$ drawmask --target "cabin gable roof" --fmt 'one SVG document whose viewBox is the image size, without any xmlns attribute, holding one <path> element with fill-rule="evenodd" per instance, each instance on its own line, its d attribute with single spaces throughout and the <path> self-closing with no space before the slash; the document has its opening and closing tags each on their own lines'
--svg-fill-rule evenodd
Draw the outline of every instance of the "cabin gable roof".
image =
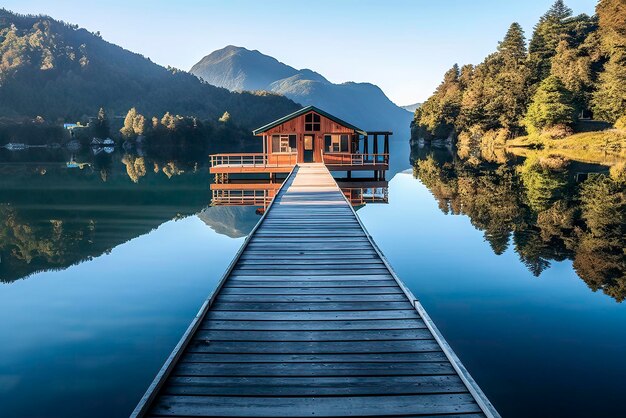
<svg viewBox="0 0 626 418">
<path fill-rule="evenodd" d="M 307 106 L 299 110 L 283 117 L 259 128 L 253 130 L 253 134 L 256 136 L 288 121 L 313 111 L 340 125 L 353 130 L 357 133 L 367 136 L 367 132 L 324 111 L 314 106 Z"/>
</svg>

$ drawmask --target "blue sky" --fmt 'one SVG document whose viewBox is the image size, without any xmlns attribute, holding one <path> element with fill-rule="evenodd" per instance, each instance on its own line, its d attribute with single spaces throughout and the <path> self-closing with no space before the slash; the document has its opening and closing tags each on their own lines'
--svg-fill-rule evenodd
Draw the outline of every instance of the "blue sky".
<svg viewBox="0 0 626 418">
<path fill-rule="evenodd" d="M 379 85 L 394 102 L 402 105 L 425 100 L 440 82 L 444 71 L 456 63 L 478 63 L 495 48 L 513 21 L 520 22 L 529 37 L 537 20 L 552 4 L 554 0 L 333 0 L 299 1 L 274 0 L 170 1 L 154 0 L 90 2 L 75 0 L 4 0 L 2 6 L 19 13 L 43 13 L 101 33 L 105 39 L 151 58 L 154 62 L 189 70 L 194 63 L 212 51 L 231 44 L 261 51 L 297 68 L 310 68 L 321 73 L 333 82 L 366 81 Z M 565 0 L 575 13 L 593 14 L 596 0 Z"/>
</svg>

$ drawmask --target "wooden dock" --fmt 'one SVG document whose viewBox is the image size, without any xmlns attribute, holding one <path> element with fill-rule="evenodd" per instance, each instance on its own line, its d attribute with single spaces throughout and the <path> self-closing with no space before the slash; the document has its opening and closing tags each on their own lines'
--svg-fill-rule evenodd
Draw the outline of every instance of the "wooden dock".
<svg viewBox="0 0 626 418">
<path fill-rule="evenodd" d="M 339 417 L 343 416 L 500 417 L 496 411 L 447 344 L 417 300 L 397 277 L 368 234 L 324 164 L 301 164 L 295 167 L 258 224 L 246 240 L 213 293 L 207 300 L 133 413 L 132 417 L 244 417 Z"/>
</svg>

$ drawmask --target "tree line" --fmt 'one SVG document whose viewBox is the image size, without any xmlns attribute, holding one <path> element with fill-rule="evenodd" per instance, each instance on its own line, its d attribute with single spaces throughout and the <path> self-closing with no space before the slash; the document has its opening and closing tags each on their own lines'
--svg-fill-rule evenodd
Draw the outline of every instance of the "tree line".
<svg viewBox="0 0 626 418">
<path fill-rule="evenodd" d="M 535 25 L 531 39 L 528 43 L 524 31 L 518 23 L 513 23 L 495 51 L 477 65 L 454 66 L 445 73 L 443 81 L 432 95 L 415 113 L 412 125 L 412 138 L 457 138 L 469 142 L 476 137 L 489 136 L 500 142 L 527 133 L 533 135 L 547 134 L 552 137 L 563 137 L 572 133 L 575 122 L 582 116 L 609 122 L 626 130 L 626 5 L 623 0 L 599 0 L 594 17 L 583 14 L 575 16 L 562 0 L 557 0 Z"/>
<path fill-rule="evenodd" d="M 96 114 L 101 106 L 111 115 L 121 115 L 132 106 L 140 107 L 150 114 L 163 114 L 168 111 L 216 121 L 227 110 L 237 124 L 251 128 L 261 125 L 298 109 L 298 105 L 285 97 L 265 92 L 232 92 L 205 83 L 190 73 L 169 67 L 165 68 L 154 63 L 149 59 L 107 42 L 96 34 L 46 16 L 17 15 L 0 7 L 0 109 L 0 117 L 16 119 L 41 117 L 53 123 L 81 120 Z"/>
</svg>

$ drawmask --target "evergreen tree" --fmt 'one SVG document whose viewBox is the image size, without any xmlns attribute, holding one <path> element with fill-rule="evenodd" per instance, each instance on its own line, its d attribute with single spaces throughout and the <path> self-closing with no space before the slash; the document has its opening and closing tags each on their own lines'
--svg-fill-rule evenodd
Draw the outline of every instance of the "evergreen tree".
<svg viewBox="0 0 626 418">
<path fill-rule="evenodd" d="M 567 32 L 567 21 L 572 15 L 572 10 L 564 4 L 563 0 L 556 0 L 552 6 L 540 19 L 539 23 L 535 26 L 533 35 L 530 42 L 529 49 L 530 57 L 535 67 L 535 78 L 538 83 L 549 75 L 551 64 L 551 59 L 556 53 L 556 48 Z"/>
<path fill-rule="evenodd" d="M 599 76 L 597 88 L 593 95 L 592 106 L 594 117 L 614 122 L 626 113 L 626 22 L 626 5 L 623 0 L 601 0 L 596 9 L 599 20 L 599 29 L 604 56 L 608 59 L 603 71 Z"/>
<path fill-rule="evenodd" d="M 455 123 L 460 111 L 462 93 L 459 80 L 460 74 L 459 66 L 456 63 L 452 68 L 445 73 L 443 82 L 438 87 L 435 92 L 418 110 L 415 115 L 414 126 L 418 128 L 422 128 L 430 135 L 437 137 L 447 137 L 454 132 Z"/>
<path fill-rule="evenodd" d="M 595 10 L 599 20 L 600 33 L 602 40 L 603 46 L 607 54 L 619 52 L 623 53 L 626 48 L 626 3 L 622 0 L 600 0 Z"/>
<path fill-rule="evenodd" d="M 109 122 L 104 109 L 101 107 L 99 110 L 97 118 L 94 123 L 93 130 L 95 136 L 99 138 L 105 138 L 109 136 L 110 132 Z"/>
<path fill-rule="evenodd" d="M 569 125 L 574 121 L 575 110 L 572 104 L 571 93 L 567 90 L 560 79 L 555 76 L 550 76 L 542 82 L 534 96 L 525 118 L 525 125 L 531 134 L 538 134 L 543 130 L 560 124 Z"/>
<path fill-rule="evenodd" d="M 513 22 L 504 38 L 499 44 L 497 52 L 489 56 L 472 71 L 469 81 L 463 83 L 465 88 L 463 94 L 460 113 L 457 123 L 457 128 L 460 132 L 475 129 L 485 132 L 504 128 L 508 131 L 508 135 L 521 132 L 520 121 L 525 112 L 529 99 L 528 95 L 530 76 L 530 71 L 527 65 L 527 54 L 526 41 L 523 30 L 519 24 Z"/>
<path fill-rule="evenodd" d="M 517 64 L 527 59 L 527 52 L 526 41 L 522 27 L 515 21 L 510 27 L 504 39 L 500 42 L 499 41 L 498 51 L 503 58 L 507 61 L 512 61 Z"/>
<path fill-rule="evenodd" d="M 498 56 L 501 61 L 501 65 L 495 78 L 495 85 L 491 97 L 487 97 L 487 106 L 493 108 L 493 113 L 497 115 L 498 126 L 513 132 L 519 131 L 520 121 L 524 114 L 529 100 L 528 92 L 531 73 L 527 65 L 527 55 L 526 40 L 521 26 L 517 23 L 513 23 L 498 48 Z"/>
<path fill-rule="evenodd" d="M 548 18 L 553 18 L 557 20 L 562 21 L 572 16 L 572 9 L 565 5 L 564 0 L 556 0 L 554 4 L 551 7 L 546 14 Z"/>
<path fill-rule="evenodd" d="M 574 105 L 580 111 L 584 110 L 589 108 L 589 92 L 591 91 L 593 83 L 592 76 L 592 61 L 591 57 L 579 51 L 578 49 L 570 47 L 567 41 L 562 40 L 557 47 L 555 56 L 552 60 L 551 74 L 559 78 L 567 89 L 572 93 Z"/>
<path fill-rule="evenodd" d="M 616 54 L 612 56 L 599 77 L 597 89 L 593 94 L 592 104 L 592 108 L 595 118 L 605 120 L 610 122 L 614 122 L 619 118 L 626 113 L 626 56 L 620 56 Z"/>
</svg>

